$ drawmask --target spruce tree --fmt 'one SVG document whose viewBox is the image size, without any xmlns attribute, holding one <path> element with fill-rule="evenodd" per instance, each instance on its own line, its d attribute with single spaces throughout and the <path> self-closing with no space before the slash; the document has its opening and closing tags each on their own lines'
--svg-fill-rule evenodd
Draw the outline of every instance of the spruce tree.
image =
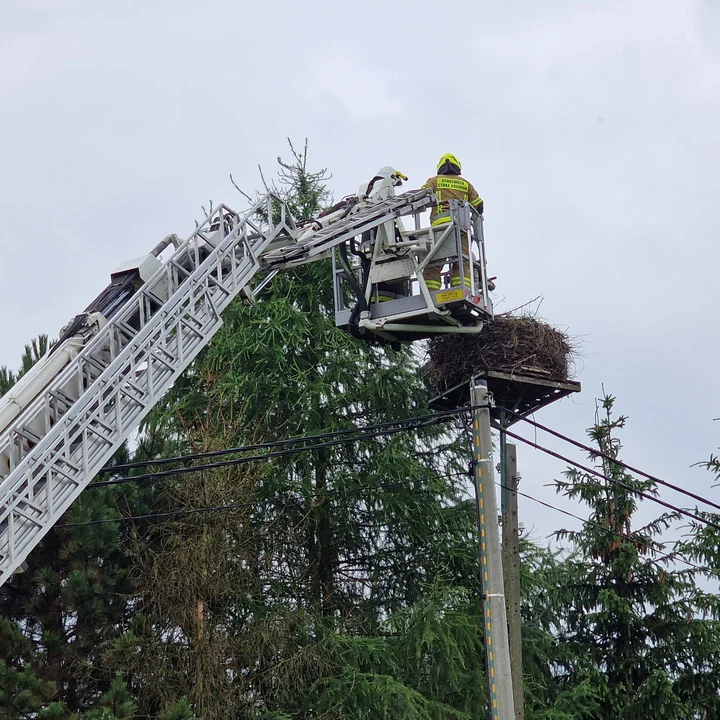
<svg viewBox="0 0 720 720">
<path fill-rule="evenodd" d="M 242 466 L 203 471 L 141 486 L 156 511 L 182 513 L 167 521 L 137 525 L 133 551 L 140 614 L 115 648 L 113 663 L 132 677 L 142 712 L 151 715 L 186 691 L 201 717 L 312 718 L 316 717 L 481 718 L 486 717 L 485 669 L 474 507 L 467 470 L 469 451 L 463 425 L 445 424 Z M 224 315 L 224 327 L 152 416 L 145 430 L 160 452 L 199 452 L 337 430 L 425 413 L 427 396 L 413 351 L 396 352 L 366 346 L 334 328 L 330 267 L 318 263 L 278 275 L 254 307 L 236 303 Z M 527 650 L 529 718 L 551 720 L 579 717 L 594 704 L 586 682 L 567 687 L 554 683 L 552 623 L 540 597 L 558 569 L 551 556 L 528 546 L 534 576 L 524 581 L 526 623 L 534 628 Z M 329 201 L 324 172 L 308 171 L 307 147 L 282 166 L 274 189 L 303 220 L 317 213 L 319 200 Z M 212 512 L 197 511 L 230 504 L 234 507 Z M 144 459 L 152 457 L 151 443 L 142 450 Z"/>
<path fill-rule="evenodd" d="M 553 664 L 557 682 L 570 687 L 589 682 L 598 701 L 591 717 L 600 719 L 673 720 L 718 716 L 720 712 L 720 633 L 717 596 L 702 589 L 702 580 L 712 575 L 710 569 L 685 565 L 674 547 L 664 539 L 678 519 L 677 513 L 663 513 L 640 528 L 633 528 L 633 517 L 641 501 L 640 493 L 658 495 L 654 481 L 634 477 L 617 463 L 622 445 L 616 435 L 626 425 L 626 417 L 613 415 L 615 399 L 606 395 L 599 405 L 596 423 L 588 432 L 600 452 L 612 459 L 590 455 L 608 481 L 574 468 L 566 471 L 565 480 L 557 482 L 558 492 L 587 504 L 592 510 L 587 524 L 579 531 L 560 531 L 559 537 L 569 539 L 575 551 L 562 563 L 564 581 L 550 596 L 556 604 L 558 652 Z"/>
<path fill-rule="evenodd" d="M 86 490 L 62 522 L 112 520 L 104 524 L 54 528 L 29 557 L 27 568 L 0 590 L 0 717 L 86 720 L 143 717 L 173 720 L 225 718 L 483 718 L 487 715 L 474 501 L 467 469 L 469 454 L 463 424 L 445 423 L 245 464 Z M 613 416 L 614 398 L 605 397 L 590 437 L 610 460 L 592 457 L 610 482 L 570 469 L 557 490 L 590 506 L 591 515 L 583 530 L 558 534 L 571 548 L 566 558 L 525 541 L 522 556 L 524 670 L 527 720 L 718 717 L 717 597 L 697 587 L 713 572 L 684 567 L 662 540 L 678 517 L 666 513 L 640 529 L 632 526 L 640 492 L 656 493 L 653 483 L 632 477 L 617 464 L 621 447 L 616 435 L 627 419 Z M 427 396 L 414 351 L 369 347 L 334 328 L 330 264 L 321 262 L 276 275 L 253 307 L 238 301 L 225 312 L 223 328 L 147 420 L 132 455 L 124 447 L 113 462 L 142 461 L 340 430 L 427 413 Z M 284 163 L 270 188 L 285 199 L 297 219 L 309 219 L 331 201 L 326 172 L 309 170 L 307 145 Z M 716 533 L 698 525 L 689 541 L 673 549 L 709 568 L 720 565 Z M 28 370 L 47 346 L 47 337 L 28 344 L 18 372 L 0 369 L 0 395 Z M 720 462 L 712 456 L 707 468 L 720 475 Z M 147 474 L 153 465 L 122 474 Z M 116 523 L 120 515 L 141 517 Z"/>
</svg>

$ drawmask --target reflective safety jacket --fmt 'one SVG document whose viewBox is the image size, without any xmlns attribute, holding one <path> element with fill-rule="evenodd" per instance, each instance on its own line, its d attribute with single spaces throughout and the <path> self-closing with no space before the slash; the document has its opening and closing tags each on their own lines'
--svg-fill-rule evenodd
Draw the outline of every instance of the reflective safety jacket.
<svg viewBox="0 0 720 720">
<path fill-rule="evenodd" d="M 471 183 L 457 175 L 438 175 L 428 179 L 422 187 L 431 189 L 437 198 L 438 204 L 431 213 L 431 224 L 436 225 L 450 221 L 449 212 L 449 200 L 468 201 L 478 212 L 483 213 L 483 201 Z"/>
</svg>

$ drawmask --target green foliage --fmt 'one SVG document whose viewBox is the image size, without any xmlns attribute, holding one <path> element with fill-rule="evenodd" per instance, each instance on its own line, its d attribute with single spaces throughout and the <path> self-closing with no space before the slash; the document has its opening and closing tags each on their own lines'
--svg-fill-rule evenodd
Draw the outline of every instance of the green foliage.
<svg viewBox="0 0 720 720">
<path fill-rule="evenodd" d="M 447 719 L 462 720 L 469 717 L 453 708 L 430 700 L 390 676 L 377 673 L 363 673 L 344 668 L 340 675 L 329 680 L 320 694 L 317 706 L 317 714 L 323 718 L 351 718 L 355 720 L 379 718 L 406 718 L 410 720 L 443 720 Z"/>
<path fill-rule="evenodd" d="M 288 137 L 288 143 L 292 158 L 290 163 L 285 162 L 278 156 L 279 170 L 277 180 L 272 182 L 269 186 L 265 183 L 266 189 L 274 192 L 285 202 L 294 218 L 299 221 L 307 220 L 313 217 L 322 209 L 331 203 L 332 195 L 328 189 L 326 183 L 330 177 L 325 169 L 314 171 L 308 170 L 308 142 L 306 138 L 302 151 L 297 151 Z"/>
<path fill-rule="evenodd" d="M 16 373 L 10 370 L 5 365 L 0 368 L 0 397 L 6 393 L 16 383 L 17 379 Z"/>
<path fill-rule="evenodd" d="M 159 715 L 159 720 L 196 720 L 196 717 L 187 701 L 183 698 L 172 704 L 170 708 Z"/>
<path fill-rule="evenodd" d="M 79 715 L 68 711 L 67 704 L 54 699 L 58 694 L 58 685 L 38 679 L 36 672 L 43 668 L 24 667 L 24 658 L 32 654 L 31 641 L 22 634 L 14 623 L 0 617 L 0 650 L 6 659 L 0 661 L 0 716 L 5 720 L 25 720 L 30 717 L 36 717 L 40 720 L 129 720 L 135 717 L 135 704 L 122 677 L 116 676 L 111 682 L 107 691 L 100 697 L 96 707 L 85 714 Z M 192 715 L 180 714 L 176 718 L 192 720 Z"/>
<path fill-rule="evenodd" d="M 120 545 L 120 528 L 115 522 L 103 525 L 68 529 L 53 529 L 28 558 L 25 571 L 12 577 L 0 590 L 0 611 L 7 622 L 14 621 L 17 634 L 25 640 L 14 644 L 18 666 L 33 671 L 55 690 L 42 695 L 48 699 L 62 699 L 71 711 L 80 712 L 92 706 L 98 694 L 109 688 L 110 678 L 104 663 L 106 643 L 122 630 L 132 611 L 125 596 L 131 587 L 128 560 Z M 70 512 L 70 519 L 93 519 L 118 515 L 113 508 L 118 492 L 92 491 L 82 497 Z"/>
<path fill-rule="evenodd" d="M 480 717 L 479 711 L 486 707 L 485 676 L 485 660 L 481 602 L 466 591 L 449 589 L 443 581 L 434 592 L 429 592 L 415 604 L 390 618 L 389 625 L 393 631 L 401 676 L 407 684 L 427 697 L 459 712 L 462 717 Z"/>
<path fill-rule="evenodd" d="M 700 463 L 700 465 L 709 471 L 713 474 L 716 482 L 720 480 L 720 458 L 716 454 L 712 453 L 709 458 L 707 462 Z"/>
<path fill-rule="evenodd" d="M 112 681 L 107 692 L 101 697 L 97 708 L 90 711 L 86 716 L 87 720 L 130 720 L 135 717 L 135 703 L 132 698 L 125 683 L 118 674 Z"/>
<path fill-rule="evenodd" d="M 32 339 L 30 343 L 25 345 L 23 354 L 21 358 L 21 368 L 17 376 L 18 379 L 28 372 L 48 351 L 50 344 L 47 334 L 41 334 L 36 338 Z"/>
<path fill-rule="evenodd" d="M 0 678 L 0 708 L 1 716 L 10 720 L 24 718 L 42 709 L 54 695 L 54 688 L 51 684 L 38 679 L 32 669 L 24 666 L 22 659 L 25 654 L 32 650 L 32 644 L 20 631 L 15 624 L 0 615 L 0 659 Z"/>
</svg>

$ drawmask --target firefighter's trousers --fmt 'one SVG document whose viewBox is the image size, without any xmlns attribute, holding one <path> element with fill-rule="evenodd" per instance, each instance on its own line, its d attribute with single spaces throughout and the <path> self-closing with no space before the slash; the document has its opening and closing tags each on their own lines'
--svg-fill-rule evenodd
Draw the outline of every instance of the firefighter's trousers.
<svg viewBox="0 0 720 720">
<path fill-rule="evenodd" d="M 468 288 L 471 284 L 470 280 L 472 269 L 468 235 L 466 231 L 461 231 L 461 243 L 463 256 L 464 284 Z M 432 292 L 441 289 L 441 275 L 443 266 L 438 264 L 428 268 L 423 273 L 428 289 Z M 458 287 L 461 285 L 460 270 L 456 257 L 446 259 L 450 261 L 452 273 L 451 278 L 451 283 L 453 287 Z M 435 262 L 443 259 L 438 256 L 432 261 Z"/>
</svg>

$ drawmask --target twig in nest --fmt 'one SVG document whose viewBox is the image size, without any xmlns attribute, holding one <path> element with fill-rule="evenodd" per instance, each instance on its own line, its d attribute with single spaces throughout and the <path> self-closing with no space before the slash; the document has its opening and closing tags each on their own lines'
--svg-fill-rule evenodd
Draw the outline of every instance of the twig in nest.
<svg viewBox="0 0 720 720">
<path fill-rule="evenodd" d="M 506 317 L 510 316 L 517 311 L 526 307 L 539 300 L 542 302 L 543 297 L 540 295 L 525 303 L 501 314 L 497 315 L 497 317 Z"/>
</svg>

